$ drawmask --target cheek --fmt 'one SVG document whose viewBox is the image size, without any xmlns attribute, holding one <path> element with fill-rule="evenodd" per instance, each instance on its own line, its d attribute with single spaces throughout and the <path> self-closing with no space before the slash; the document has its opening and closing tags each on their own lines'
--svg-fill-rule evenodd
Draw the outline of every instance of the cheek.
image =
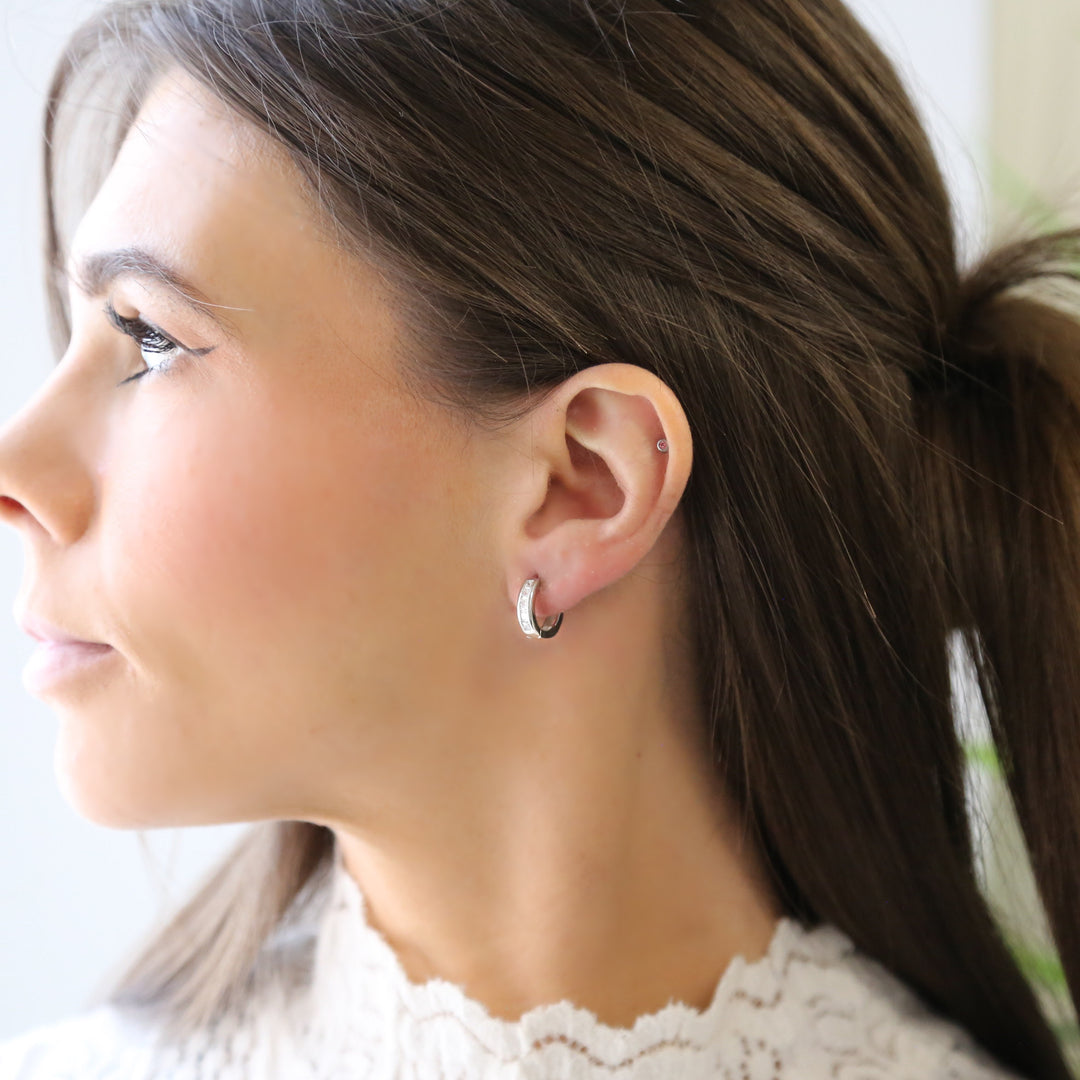
<svg viewBox="0 0 1080 1080">
<path fill-rule="evenodd" d="M 197 630 L 210 637 L 263 636 L 271 626 L 293 625 L 300 636 L 329 593 L 340 593 L 349 569 L 370 569 L 414 533 L 407 525 L 425 498 L 419 488 L 431 471 L 402 453 L 402 434 L 387 411 L 363 423 L 337 421 L 332 403 L 297 399 L 282 407 L 267 395 L 250 394 L 236 402 L 194 401 L 155 424 L 152 440 L 137 425 L 129 431 L 129 450 L 111 478 L 110 505 L 103 507 L 110 589 L 119 603 L 130 602 L 130 618 Z"/>
<path fill-rule="evenodd" d="M 363 409 L 343 409 L 341 393 L 274 393 L 274 387 L 200 388 L 166 397 L 164 383 L 126 414 L 101 476 L 100 518 L 101 594 L 110 616 L 102 625 L 125 656 L 124 674 L 99 696 L 72 711 L 58 750 L 72 799 L 87 817 L 105 822 L 185 823 L 303 816 L 337 790 L 390 775 L 419 722 L 451 709 L 470 633 L 461 616 L 477 603 L 478 558 L 467 559 L 462 538 L 472 530 L 466 455 L 441 429 L 400 400 L 363 398 Z"/>
<path fill-rule="evenodd" d="M 241 718 L 258 710 L 262 731 L 279 729 L 286 738 L 298 712 L 311 714 L 315 686 L 325 715 L 348 703 L 382 714 L 417 705 L 402 699 L 402 667 L 414 663 L 418 638 L 442 633 L 461 610 L 446 584 L 446 555 L 461 509 L 455 506 L 454 458 L 430 426 L 399 400 L 365 400 L 363 414 L 342 407 L 340 393 L 275 393 L 270 386 L 227 397 L 206 392 L 154 418 L 150 413 L 126 429 L 127 450 L 107 478 L 108 496 L 102 510 L 106 589 L 135 660 L 194 709 L 230 708 Z"/>
</svg>

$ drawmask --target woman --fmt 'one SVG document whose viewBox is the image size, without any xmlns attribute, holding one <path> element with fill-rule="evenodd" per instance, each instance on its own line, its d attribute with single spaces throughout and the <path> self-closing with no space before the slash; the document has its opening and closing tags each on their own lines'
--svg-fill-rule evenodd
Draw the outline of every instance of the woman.
<svg viewBox="0 0 1080 1080">
<path fill-rule="evenodd" d="M 251 821 L 243 841 L 89 1012 L 25 1034 L 0 1048 L 0 1076 L 161 1077 L 1067 1077 L 1062 1051 L 978 890 L 947 667 L 953 637 L 970 646 L 1064 966 L 1075 988 L 1080 961 L 1070 894 L 1076 878 L 1078 671 L 1076 324 L 1032 286 L 1075 276 L 1076 232 L 1004 244 L 961 273 L 943 180 L 896 72 L 838 0 L 365 0 L 143 0 L 103 8 L 72 39 L 54 78 L 46 120 L 47 250 L 59 366 L 0 434 L 2 513 L 24 538 L 29 565 L 16 614 L 45 644 L 25 679 L 62 717 L 57 762 L 67 797 L 87 819 L 120 829 Z"/>
</svg>

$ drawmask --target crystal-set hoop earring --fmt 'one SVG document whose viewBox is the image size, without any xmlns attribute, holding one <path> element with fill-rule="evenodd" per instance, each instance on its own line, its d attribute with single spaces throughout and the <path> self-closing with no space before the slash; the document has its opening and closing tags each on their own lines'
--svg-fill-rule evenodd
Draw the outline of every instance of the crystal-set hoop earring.
<svg viewBox="0 0 1080 1080">
<path fill-rule="evenodd" d="M 517 601 L 517 616 L 520 627 L 526 636 L 536 638 L 550 638 L 556 634 L 563 620 L 563 613 L 548 618 L 542 626 L 537 623 L 534 607 L 534 597 L 540 583 L 539 576 L 528 579 L 522 586 Z"/>
</svg>

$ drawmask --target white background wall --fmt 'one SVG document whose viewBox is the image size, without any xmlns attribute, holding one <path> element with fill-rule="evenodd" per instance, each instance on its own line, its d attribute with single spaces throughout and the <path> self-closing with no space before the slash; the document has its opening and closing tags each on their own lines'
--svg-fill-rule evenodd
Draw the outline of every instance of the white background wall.
<svg viewBox="0 0 1080 1080">
<path fill-rule="evenodd" d="M 985 221 L 990 203 L 986 164 L 989 135 L 991 0 L 846 0 L 849 5 L 899 65 L 913 93 L 937 149 L 945 174 L 956 199 L 961 258 L 966 262 L 985 241 L 988 234 Z"/>
<path fill-rule="evenodd" d="M 32 648 L 9 614 L 22 578 L 22 544 L 13 528 L 0 528 L 0 823 L 0 1039 L 79 1010 L 91 990 L 143 932 L 167 911 L 242 826 L 145 833 L 157 870 L 147 864 L 136 834 L 104 829 L 81 820 L 60 797 L 53 775 L 52 757 L 56 722 L 50 710 L 22 690 L 21 670 Z M 48 72 L 65 36 L 81 15 L 97 6 L 95 0 L 0 0 L 0 392 L 0 422 L 11 416 L 45 379 L 51 366 L 40 285 L 38 129 Z M 904 68 L 918 95 L 958 200 L 965 252 L 973 251 L 984 235 L 979 174 L 985 129 L 987 25 L 984 0 L 856 0 L 852 5 Z"/>
</svg>

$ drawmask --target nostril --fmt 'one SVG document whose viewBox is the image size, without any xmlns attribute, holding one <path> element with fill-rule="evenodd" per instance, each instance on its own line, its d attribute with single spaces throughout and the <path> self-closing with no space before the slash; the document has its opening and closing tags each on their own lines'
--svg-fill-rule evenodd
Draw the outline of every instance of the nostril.
<svg viewBox="0 0 1080 1080">
<path fill-rule="evenodd" d="M 19 501 L 10 497 L 0 495 L 0 520 L 4 520 L 17 515 L 25 509 Z"/>
</svg>

